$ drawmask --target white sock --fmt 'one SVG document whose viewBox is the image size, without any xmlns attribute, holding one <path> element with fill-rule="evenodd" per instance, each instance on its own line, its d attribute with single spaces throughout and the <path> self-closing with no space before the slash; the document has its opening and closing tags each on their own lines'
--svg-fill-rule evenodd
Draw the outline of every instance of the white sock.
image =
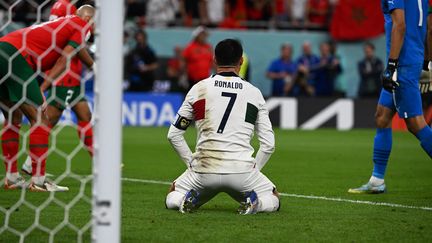
<svg viewBox="0 0 432 243">
<path fill-rule="evenodd" d="M 166 207 L 169 209 L 179 209 L 179 208 L 181 204 L 184 199 L 185 195 L 181 193 L 176 191 L 173 191 L 169 193 L 166 198 Z"/>
<path fill-rule="evenodd" d="M 379 186 L 383 184 L 384 184 L 384 179 L 378 178 L 374 176 L 371 176 L 370 180 L 368 181 L 374 186 Z"/>
<path fill-rule="evenodd" d="M 12 173 L 8 173 L 10 172 L 6 173 L 6 176 L 8 180 L 14 182 L 19 178 L 19 174 L 18 172 Z"/>
<path fill-rule="evenodd" d="M 32 182 L 36 184 L 37 185 L 43 185 L 43 184 L 45 181 L 45 175 L 43 176 L 32 176 Z"/>
<path fill-rule="evenodd" d="M 258 211 L 256 212 L 272 212 L 276 211 L 279 207 L 279 198 L 273 194 L 269 194 L 258 198 L 259 202 L 258 207 Z"/>
<path fill-rule="evenodd" d="M 30 157 L 31 156 L 27 156 L 26 161 L 24 163 L 26 167 L 31 168 L 32 168 L 32 161 Z"/>
</svg>

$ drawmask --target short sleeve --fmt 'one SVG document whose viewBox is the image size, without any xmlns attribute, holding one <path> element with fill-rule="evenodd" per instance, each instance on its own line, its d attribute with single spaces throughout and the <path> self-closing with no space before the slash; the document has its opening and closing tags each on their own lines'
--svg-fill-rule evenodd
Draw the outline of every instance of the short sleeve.
<svg viewBox="0 0 432 243">
<path fill-rule="evenodd" d="M 277 65 L 277 61 L 276 60 L 272 62 L 268 68 L 268 72 L 278 72 L 281 70 L 279 70 Z"/>
<path fill-rule="evenodd" d="M 84 26 L 76 21 L 72 20 L 71 21 L 70 25 L 72 29 L 72 34 L 70 38 L 69 39 L 68 44 L 74 47 L 74 48 L 78 48 L 84 42 L 87 32 L 89 32 L 89 30 Z"/>
<path fill-rule="evenodd" d="M 74 32 L 69 40 L 68 44 L 74 47 L 75 48 L 79 47 L 82 44 L 83 40 L 83 36 L 81 32 L 82 31 L 76 30 L 74 30 Z"/>
</svg>

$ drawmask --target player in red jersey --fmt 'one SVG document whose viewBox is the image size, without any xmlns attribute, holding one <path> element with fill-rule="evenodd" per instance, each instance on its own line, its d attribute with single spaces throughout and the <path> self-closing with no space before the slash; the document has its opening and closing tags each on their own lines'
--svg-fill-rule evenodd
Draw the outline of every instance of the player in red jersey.
<svg viewBox="0 0 432 243">
<path fill-rule="evenodd" d="M 86 35 L 91 29 L 93 24 L 94 8 L 88 5 L 84 5 L 78 10 L 76 15 L 63 17 L 56 20 L 43 23 L 15 31 L 0 38 L 0 74 L 3 78 L 0 84 L 0 95 L 1 107 L 7 121 L 7 125 L 2 131 L 2 149 L 6 167 L 6 177 L 4 186 L 7 190 L 25 187 L 25 181 L 19 174 L 17 170 L 17 162 L 19 143 L 19 131 L 22 113 L 13 111 L 17 108 L 27 117 L 31 124 L 30 133 L 30 155 L 32 159 L 32 181 L 28 188 L 34 191 L 65 191 L 69 188 L 55 185 L 45 179 L 45 165 L 48 152 L 48 144 L 50 128 L 50 123 L 46 113 L 46 103 L 36 79 L 37 74 L 41 74 L 44 78 L 44 82 L 48 84 L 63 74 L 71 58 L 77 55 L 84 64 L 92 69 L 94 63 L 86 49 L 82 48 Z M 41 73 L 50 70 L 48 74 Z"/>
<path fill-rule="evenodd" d="M 49 90 L 48 99 L 47 115 L 49 119 L 51 127 L 54 127 L 58 122 L 64 110 L 67 106 L 71 106 L 78 119 L 77 128 L 79 137 L 83 142 L 92 157 L 93 151 L 92 147 L 93 143 L 93 132 L 91 124 L 91 112 L 84 96 L 84 89 L 81 88 L 81 82 L 82 64 L 78 56 L 71 59 L 69 71 L 57 79 L 53 84 L 51 89 Z M 60 17 L 72 14 L 75 14 L 76 10 L 75 6 L 67 0 L 59 0 L 52 7 L 50 15 L 50 20 L 54 20 Z M 22 171 L 27 174 L 31 175 L 32 169 L 32 162 L 29 155 L 22 167 Z M 48 87 L 50 83 L 46 82 L 40 87 L 44 92 Z"/>
<path fill-rule="evenodd" d="M 213 52 L 212 46 L 207 42 L 208 32 L 206 28 L 202 26 L 198 26 L 193 32 L 192 35 L 193 39 L 185 48 L 182 53 L 183 59 L 182 66 L 185 66 L 187 76 L 189 81 L 189 85 L 188 89 L 201 80 L 209 77 L 211 73 L 212 68 L 214 67 Z"/>
</svg>

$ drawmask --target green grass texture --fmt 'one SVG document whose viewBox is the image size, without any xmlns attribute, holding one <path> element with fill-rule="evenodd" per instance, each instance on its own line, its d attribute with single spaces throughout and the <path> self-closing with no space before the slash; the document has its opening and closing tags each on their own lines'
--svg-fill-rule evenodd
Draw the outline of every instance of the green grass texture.
<svg viewBox="0 0 432 243">
<path fill-rule="evenodd" d="M 355 130 L 342 132 L 333 130 L 297 131 L 275 130 L 276 151 L 262 171 L 276 184 L 278 191 L 287 194 L 281 197 L 281 208 L 279 212 L 243 216 L 235 214 L 238 204 L 225 194 L 220 194 L 193 214 L 184 215 L 174 210 L 167 210 L 164 203 L 170 182 L 177 178 L 186 168 L 166 139 L 168 128 L 144 128 L 124 127 L 123 132 L 123 162 L 122 177 L 134 180 L 123 179 L 122 185 L 121 242 L 327 242 L 368 242 L 372 241 L 395 242 L 432 242 L 432 163 L 413 135 L 403 132 L 394 132 L 393 137 L 393 148 L 386 174 L 387 193 L 378 195 L 354 195 L 346 193 L 349 188 L 359 186 L 367 182 L 371 174 L 374 130 Z M 51 140 L 51 151 L 47 164 L 47 172 L 54 175 L 53 179 L 71 188 L 69 192 L 52 194 L 0 190 L 0 242 L 18 242 L 20 234 L 26 242 L 48 242 L 51 238 L 55 242 L 91 242 L 91 158 L 80 146 L 75 129 L 71 127 L 57 127 Z M 196 130 L 190 129 L 185 133 L 190 147 L 195 148 Z M 387 203 L 392 205 L 364 204 L 356 201 Z M 24 162 L 25 151 L 22 150 L 19 166 Z M 260 145 L 254 137 L 253 144 L 256 149 Z M 0 174 L 4 175 L 3 165 Z M 106 183 L 112 183 L 108 177 Z"/>
</svg>

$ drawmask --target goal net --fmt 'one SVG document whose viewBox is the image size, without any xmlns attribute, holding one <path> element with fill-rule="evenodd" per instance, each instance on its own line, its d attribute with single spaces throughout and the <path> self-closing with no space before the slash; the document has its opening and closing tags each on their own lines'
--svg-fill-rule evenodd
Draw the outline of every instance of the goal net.
<svg viewBox="0 0 432 243">
<path fill-rule="evenodd" d="M 1 136 L 0 203 L 0 242 L 120 242 L 121 115 L 123 58 L 122 53 L 123 11 L 123 1 L 96 1 L 92 6 L 96 9 L 94 18 L 95 28 L 91 25 L 92 21 L 74 11 L 87 1 L 70 0 L 71 4 L 66 9 L 68 14 L 77 15 L 81 20 L 53 25 L 49 23 L 61 20 L 62 16 L 53 16 L 54 9 L 62 7 L 57 3 L 66 1 L 40 0 L 0 0 L 0 97 L 0 107 L 3 113 L 0 117 Z M 82 50 L 88 51 L 90 45 L 95 45 L 96 52 L 92 54 L 95 64 L 89 65 L 82 58 Z M 72 36 L 62 37 L 65 28 L 80 29 L 80 37 L 84 42 L 78 43 Z M 34 51 L 38 41 L 46 36 L 52 43 L 44 50 Z M 11 32 L 27 28 L 20 37 L 7 38 Z M 56 75 L 55 67 L 63 60 L 65 68 Z M 61 38 L 67 39 L 67 44 L 59 44 Z M 70 53 L 65 50 L 68 45 L 74 47 Z M 43 97 L 38 95 L 40 88 L 45 91 Z M 82 19 L 86 22 L 86 28 L 79 24 Z M 43 88 L 48 79 L 50 85 L 48 89 Z M 35 37 L 33 31 L 38 30 L 40 35 Z M 90 31 L 94 38 L 88 39 Z M 38 97 L 47 98 L 39 102 Z M 47 60 L 54 56 L 56 60 Z M 17 40 L 22 46 L 13 42 Z"/>
</svg>

